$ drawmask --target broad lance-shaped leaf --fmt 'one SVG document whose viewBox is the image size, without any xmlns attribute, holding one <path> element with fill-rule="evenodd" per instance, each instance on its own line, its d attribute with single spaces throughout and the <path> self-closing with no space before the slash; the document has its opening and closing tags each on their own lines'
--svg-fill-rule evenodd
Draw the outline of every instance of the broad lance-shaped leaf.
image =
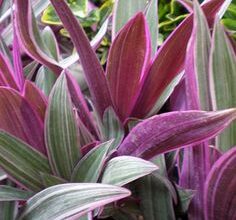
<svg viewBox="0 0 236 220">
<path fill-rule="evenodd" d="M 1 52 L 0 53 L 0 85 L 3 86 L 7 86 L 16 90 L 19 90 L 19 88 L 14 78 L 14 76 L 13 72 L 12 67 L 6 56 Z"/>
<path fill-rule="evenodd" d="M 204 14 L 199 5 L 198 5 L 195 0 L 194 5 L 194 22 L 192 34 L 189 41 L 186 54 L 185 67 L 186 96 L 187 104 L 187 109 L 192 110 L 203 110 L 208 111 L 212 110 L 212 103 L 209 85 L 209 58 L 211 41 L 210 32 L 205 15 Z"/>
<path fill-rule="evenodd" d="M 43 123 L 35 112 L 33 108 L 26 99 L 13 89 L 1 87 L 0 90 L 0 129 L 4 130 L 26 142 L 32 146 L 36 149 L 43 153 L 47 153 L 46 152 L 44 141 L 43 128 Z"/>
<path fill-rule="evenodd" d="M 0 131 L 0 167 L 4 169 L 11 179 L 21 186 L 25 188 L 29 189 L 33 191 L 40 191 L 43 187 L 41 181 L 39 172 L 50 173 L 49 163 L 46 157 L 40 153 L 24 142 L 17 138 L 5 132 Z"/>
<path fill-rule="evenodd" d="M 130 191 L 126 189 L 120 187 L 102 184 L 90 183 L 73 183 L 69 184 L 63 184 L 51 187 L 44 190 L 37 194 L 27 201 L 26 206 L 22 213 L 19 217 L 19 220 L 28 219 L 55 219 L 60 220 L 71 217 L 76 215 L 77 219 L 93 210 L 97 208 L 118 200 L 126 197 L 130 195 Z"/>
<path fill-rule="evenodd" d="M 55 74 L 59 75 L 62 69 L 58 66 L 57 62 L 51 57 L 46 48 L 43 41 L 42 40 L 38 28 L 37 30 L 37 25 L 36 20 L 32 11 L 31 5 L 29 0 L 15 0 L 15 17 L 17 32 L 21 46 L 22 46 L 27 54 L 39 62 L 45 65 L 52 70 Z"/>
<path fill-rule="evenodd" d="M 71 74 L 67 72 L 66 75 L 68 89 L 70 93 L 72 101 L 77 111 L 78 115 L 80 119 L 92 135 L 96 138 L 98 138 L 98 133 L 95 127 L 94 121 L 88 107 L 83 95 L 78 84 Z"/>
<path fill-rule="evenodd" d="M 97 146 L 87 153 L 79 162 L 76 166 L 72 174 L 72 179 L 71 177 L 72 182 L 85 182 L 90 183 L 88 182 L 94 183 L 92 182 L 96 183 L 98 180 L 100 174 L 105 163 L 106 156 L 109 151 L 109 149 L 113 143 L 113 141 L 108 141 Z"/>
<path fill-rule="evenodd" d="M 32 192 L 27 191 L 13 187 L 5 185 L 0 185 L 0 201 L 24 201 L 28 199 L 33 195 Z"/>
<path fill-rule="evenodd" d="M 194 0 L 194 25 L 192 34 L 187 48 L 185 66 L 186 97 L 187 109 L 192 110 L 212 110 L 212 104 L 209 86 L 209 61 L 210 45 L 211 41 L 210 36 L 210 31 L 205 16 L 197 2 Z M 189 189 L 196 190 L 195 195 L 191 202 L 188 212 L 189 218 L 193 220 L 204 219 L 204 211 L 203 200 L 205 179 L 211 168 L 212 151 L 207 142 L 194 146 L 184 149 L 183 163 L 182 166 L 179 184 L 183 187 Z"/>
<path fill-rule="evenodd" d="M 211 51 L 210 62 L 211 85 L 213 104 L 214 109 L 217 110 L 228 108 L 236 106 L 236 95 L 235 97 L 236 89 L 235 85 L 236 79 L 236 56 L 234 52 L 233 48 L 225 32 L 223 27 L 217 19 L 215 25 L 213 33 L 213 38 Z M 221 150 L 225 151 L 230 148 L 236 144 L 236 123 L 234 123 L 228 128 L 219 136 L 217 145 Z"/>
<path fill-rule="evenodd" d="M 132 129 L 128 136 L 124 140 L 117 152 L 121 155 L 131 155 L 149 159 L 159 154 L 168 152 L 182 147 L 188 145 L 197 144 L 213 138 L 229 125 L 236 117 L 236 109 L 229 109 L 215 112 L 195 111 L 185 111 L 165 113 L 160 115 L 154 116 L 145 120 Z"/>
<path fill-rule="evenodd" d="M 110 160 L 105 168 L 102 178 L 102 183 L 110 184 L 113 185 L 122 186 L 135 180 L 139 178 L 147 175 L 158 169 L 158 167 L 154 164 L 148 161 L 139 158 L 128 156 L 120 156 L 114 158 Z"/>
<path fill-rule="evenodd" d="M 227 220 L 231 220 L 236 218 L 236 174 L 235 176 L 236 170 L 236 147 L 234 147 L 221 156 L 213 166 L 206 180 L 205 191 L 204 196 L 205 194 L 204 207 L 205 215 L 205 219 L 212 220 L 219 220 L 223 219 Z"/>
<path fill-rule="evenodd" d="M 133 111 L 132 116 L 140 118 L 144 117 L 150 112 L 154 105 L 165 90 L 166 88 L 181 71 L 182 71 L 185 57 L 185 53 L 187 45 L 188 40 L 190 37 L 192 29 L 193 18 L 193 14 L 190 14 L 172 33 L 167 39 L 164 43 L 159 49 L 155 57 L 152 65 L 148 73 L 144 83 L 138 99 Z M 206 15 L 208 22 L 211 27 L 214 20 L 215 15 L 218 11 L 225 0 L 209 0 L 201 7 Z"/>
<path fill-rule="evenodd" d="M 60 76 L 57 80 L 50 94 L 48 106 L 46 114 L 46 121 L 45 125 L 46 131 L 46 143 L 49 157 L 51 165 L 53 169 L 54 173 L 68 180 L 69 180 L 73 169 L 76 164 L 78 160 L 80 155 L 79 144 L 77 134 L 77 130 L 75 116 L 73 111 L 73 107 L 70 95 L 69 94 L 66 77 L 63 71 Z"/>
<path fill-rule="evenodd" d="M 47 99 L 43 93 L 39 90 L 33 82 L 26 80 L 24 84 L 23 93 L 23 95 L 27 101 L 31 104 L 31 107 L 35 110 L 42 121 L 43 123 L 44 121 L 47 104 Z"/>
<path fill-rule="evenodd" d="M 80 57 L 80 61 L 83 67 L 85 75 L 91 95 L 95 106 L 101 118 L 106 108 L 113 105 L 112 102 L 110 93 L 105 75 L 102 66 L 101 66 L 97 57 L 93 49 L 90 45 L 89 41 L 83 29 L 64 0 L 59 1 L 57 0 L 51 0 L 51 2 L 54 7 L 64 26 L 69 33 L 72 41 Z"/>
<path fill-rule="evenodd" d="M 116 37 L 112 44 L 108 57 L 107 68 L 106 72 L 114 105 L 119 117 L 120 117 L 123 122 L 131 113 L 137 98 L 137 95 L 140 90 L 140 81 L 144 76 L 146 72 L 146 68 L 149 63 L 150 59 L 150 38 L 147 25 L 145 19 L 144 15 L 141 13 L 139 13 L 131 19 L 122 29 Z"/>
</svg>

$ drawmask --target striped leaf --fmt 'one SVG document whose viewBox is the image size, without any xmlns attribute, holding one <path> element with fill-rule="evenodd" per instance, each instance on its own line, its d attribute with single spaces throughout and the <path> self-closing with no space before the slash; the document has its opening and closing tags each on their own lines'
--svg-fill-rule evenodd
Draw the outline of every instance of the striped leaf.
<svg viewBox="0 0 236 220">
<path fill-rule="evenodd" d="M 72 175 L 72 182 L 81 182 L 96 183 L 98 180 L 100 174 L 104 165 L 107 154 L 109 150 L 109 149 L 113 143 L 113 141 L 108 141 L 97 146 L 87 153 L 79 162 L 75 168 Z"/>
<path fill-rule="evenodd" d="M 224 29 L 217 19 L 214 27 L 212 44 L 210 60 L 211 67 L 210 65 L 211 83 L 211 89 L 213 93 L 213 108 L 218 110 L 232 107 L 236 107 L 236 88 L 235 84 L 236 80 L 236 56 L 234 52 L 233 48 L 230 42 L 225 33 Z M 224 133 L 222 133 L 219 137 L 217 146 L 223 151 L 227 150 L 236 144 L 236 123 L 233 123 L 230 127 L 226 129 Z"/>
<path fill-rule="evenodd" d="M 32 192 L 27 191 L 13 187 L 6 185 L 0 185 L 0 201 L 24 201 L 28 199 L 33 195 Z"/>
<path fill-rule="evenodd" d="M 205 196 L 204 205 L 205 219 L 210 220 L 231 220 L 235 219 L 236 215 L 236 196 L 235 198 L 236 192 L 236 146 L 228 151 L 222 156 L 221 156 L 213 166 L 206 180 L 204 196 Z"/>
<path fill-rule="evenodd" d="M 43 188 L 40 177 L 39 172 L 51 173 L 50 172 L 49 164 L 47 158 L 35 150 L 30 146 L 17 138 L 5 132 L 1 131 L 0 134 L 0 167 L 4 169 L 9 176 L 11 178 L 20 185 L 25 188 L 27 188 L 33 191 L 38 191 Z"/>
<path fill-rule="evenodd" d="M 120 186 L 122 186 L 135 180 L 139 178 L 149 174 L 158 169 L 158 167 L 152 163 L 139 158 L 128 156 L 120 156 L 114 158 L 110 160 L 105 168 L 102 178 L 102 183 L 110 184 Z"/>
<path fill-rule="evenodd" d="M 101 184 L 75 183 L 70 184 L 64 184 L 51 187 L 44 190 L 34 196 L 28 200 L 25 208 L 19 218 L 19 220 L 23 220 L 26 219 L 30 220 L 37 219 L 55 219 L 60 220 L 71 217 L 75 215 L 77 219 L 93 210 L 99 207 L 118 200 L 126 197 L 130 195 L 129 191 L 123 188 L 107 185 Z"/>
<path fill-rule="evenodd" d="M 46 114 L 46 124 L 45 122 L 46 130 L 46 142 L 48 153 L 52 168 L 55 174 L 65 179 L 69 180 L 73 169 L 77 162 L 79 158 L 80 154 L 78 142 L 76 122 L 75 116 L 73 110 L 72 102 L 68 90 L 67 81 L 64 71 L 57 80 L 50 94 L 48 106 Z"/>
</svg>

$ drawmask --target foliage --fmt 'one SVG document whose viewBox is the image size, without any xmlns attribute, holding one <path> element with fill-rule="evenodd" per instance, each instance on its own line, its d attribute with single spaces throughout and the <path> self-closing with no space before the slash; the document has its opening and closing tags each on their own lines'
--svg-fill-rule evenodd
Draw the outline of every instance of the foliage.
<svg viewBox="0 0 236 220">
<path fill-rule="evenodd" d="M 74 1 L 14 0 L 14 10 L 8 12 L 4 1 L 0 1 L 0 17 L 4 22 L 0 29 L 0 133 L 0 218 L 5 219 L 120 219 L 154 219 L 212 219 L 235 219 L 235 173 L 236 169 L 235 126 L 236 113 L 234 91 L 236 68 L 235 43 L 228 28 L 234 29 L 232 18 L 234 7 L 229 0 L 210 0 L 200 5 L 197 1 L 181 0 L 168 2 L 152 0 L 146 1 L 120 0 L 115 2 L 111 1 L 94 1 L 80 0 Z M 164 42 L 157 44 L 161 37 Z M 11 43 L 7 36 L 13 37 Z M 94 51 L 99 47 L 98 54 Z"/>
</svg>

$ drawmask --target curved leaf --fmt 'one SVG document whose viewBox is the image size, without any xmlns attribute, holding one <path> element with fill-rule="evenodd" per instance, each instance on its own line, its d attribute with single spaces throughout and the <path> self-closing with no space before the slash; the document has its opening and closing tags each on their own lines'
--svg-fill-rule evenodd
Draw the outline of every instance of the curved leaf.
<svg viewBox="0 0 236 220">
<path fill-rule="evenodd" d="M 120 156 L 114 158 L 110 160 L 105 168 L 102 178 L 102 183 L 110 184 L 120 186 L 122 186 L 135 180 L 139 178 L 149 174 L 158 169 L 158 167 L 154 164 L 148 161 L 139 158 L 128 156 Z"/>
<path fill-rule="evenodd" d="M 29 200 L 28 200 L 25 208 L 22 214 L 20 215 L 19 220 L 28 219 L 54 219 L 61 220 L 70 217 L 74 215 L 78 218 L 91 211 L 99 207 L 118 200 L 126 197 L 130 195 L 129 191 L 123 188 L 102 184 L 73 183 L 71 184 L 64 184 L 51 187 L 44 190 L 34 196 Z"/>
<path fill-rule="evenodd" d="M 205 219 L 212 220 L 222 220 L 220 219 L 230 220 L 235 219 L 236 215 L 236 183 L 236 146 L 223 155 L 217 161 L 213 166 L 207 178 L 205 188 L 205 199 L 204 203 L 205 211 Z"/>
<path fill-rule="evenodd" d="M 39 172 L 51 173 L 50 172 L 49 164 L 47 158 L 34 149 L 30 146 L 13 136 L 5 132 L 1 131 L 0 134 L 0 167 L 2 167 L 8 175 L 20 185 L 24 187 L 34 191 L 38 191 L 43 188 L 40 177 Z"/>
<path fill-rule="evenodd" d="M 108 58 L 107 67 L 107 77 L 113 101 L 118 114 L 123 122 L 131 113 L 137 98 L 137 95 L 140 90 L 140 81 L 144 76 L 146 72 L 146 68 L 149 63 L 150 59 L 150 38 L 147 24 L 146 23 L 144 15 L 141 13 L 139 13 L 131 19 L 122 29 L 116 37 L 111 46 Z"/>
<path fill-rule="evenodd" d="M 236 117 L 236 109 L 229 109 L 215 112 L 193 111 L 172 112 L 154 116 L 145 120 L 132 129 L 131 131 L 120 146 L 117 152 L 121 155 L 131 155 L 149 159 L 159 154 L 168 152 L 187 145 L 196 144 L 210 139 L 218 134 L 230 124 Z"/>
<path fill-rule="evenodd" d="M 79 149 L 77 133 L 76 120 L 74 115 L 72 102 L 69 93 L 65 73 L 64 75 L 64 71 L 57 80 L 50 94 L 48 106 L 46 114 L 46 120 L 45 124 L 46 132 L 46 142 L 48 153 L 49 159 L 54 172 L 58 175 L 65 179 L 69 180 L 73 169 L 77 162 L 79 158 Z"/>
<path fill-rule="evenodd" d="M 87 153 L 79 162 L 75 168 L 72 175 L 72 181 L 75 182 L 92 182 L 96 183 L 98 180 L 100 174 L 104 165 L 107 154 L 109 150 L 109 149 L 113 143 L 113 141 L 108 141 L 97 146 Z"/>
</svg>

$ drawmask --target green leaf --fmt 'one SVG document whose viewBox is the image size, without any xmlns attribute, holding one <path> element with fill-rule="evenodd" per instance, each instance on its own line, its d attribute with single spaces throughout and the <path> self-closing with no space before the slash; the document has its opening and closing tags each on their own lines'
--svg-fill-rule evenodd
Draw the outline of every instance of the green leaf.
<svg viewBox="0 0 236 220">
<path fill-rule="evenodd" d="M 43 172 L 48 173 L 50 172 L 49 164 L 47 158 L 27 144 L 15 137 L 2 131 L 0 133 L 0 166 L 5 170 L 7 174 L 15 180 L 21 185 L 34 191 L 38 191 L 43 188 L 43 186 L 40 179 L 39 172 Z"/>
<path fill-rule="evenodd" d="M 87 14 L 87 6 L 88 0 L 68 0 L 67 2 L 74 15 L 79 18 L 84 18 Z M 42 22 L 47 24 L 54 25 L 62 25 L 62 24 L 55 10 L 52 5 L 49 5 L 44 11 L 42 16 L 41 18 Z"/>
<path fill-rule="evenodd" d="M 43 29 L 42 34 L 42 38 L 44 42 L 47 47 L 49 52 L 54 59 L 58 61 L 59 59 L 60 53 L 59 55 L 59 50 L 56 38 L 53 31 L 52 30 L 49 26 L 47 26 Z"/>
<path fill-rule="evenodd" d="M 16 218 L 15 219 L 17 212 L 17 208 L 18 206 L 17 202 L 11 201 L 7 201 L 3 202 L 0 202 L 0 219 L 3 220 L 15 220 Z"/>
<path fill-rule="evenodd" d="M 79 148 L 75 115 L 74 115 L 72 102 L 68 91 L 68 87 L 64 71 L 57 80 L 50 94 L 48 107 L 46 115 L 46 142 L 51 165 L 55 173 L 59 176 L 68 180 L 70 179 L 73 170 L 78 160 L 80 155 Z"/>
<path fill-rule="evenodd" d="M 139 158 L 128 156 L 120 156 L 114 158 L 110 160 L 105 168 L 104 173 L 102 177 L 102 183 L 110 184 L 120 186 L 122 186 L 135 180 L 139 178 L 149 174 L 158 169 L 158 167 L 152 163 Z"/>
<path fill-rule="evenodd" d="M 23 190 L 13 187 L 5 185 L 0 185 L 0 201 L 23 201 L 28 199 L 29 198 L 33 195 L 32 192 L 27 191 Z"/>
<path fill-rule="evenodd" d="M 178 196 L 179 200 L 177 208 L 176 209 L 178 210 L 176 210 L 178 214 L 182 214 L 187 213 L 189 206 L 191 201 L 195 195 L 196 191 L 195 190 L 187 189 L 182 188 L 176 185 L 177 189 Z"/>
<path fill-rule="evenodd" d="M 34 196 L 28 200 L 25 208 L 19 218 L 19 220 L 28 219 L 26 220 L 43 219 L 55 219 L 59 220 L 64 219 L 71 217 L 75 215 L 77 219 L 87 213 L 99 207 L 118 200 L 126 197 L 130 195 L 130 192 L 126 189 L 114 186 L 107 185 L 101 184 L 74 183 L 70 184 L 63 184 L 51 187 L 44 190 Z"/>
<path fill-rule="evenodd" d="M 103 126 L 102 131 L 104 138 L 104 140 L 109 140 L 114 139 L 112 146 L 110 149 L 111 150 L 116 149 L 124 138 L 124 129 L 122 124 L 120 120 L 114 111 L 112 107 L 110 107 L 106 109 L 103 116 Z"/>
<path fill-rule="evenodd" d="M 72 175 L 72 182 L 87 182 L 96 183 L 98 180 L 100 174 L 104 165 L 107 154 L 112 144 L 113 146 L 113 141 L 109 141 L 99 145 L 86 154 L 79 162 L 75 168 Z"/>
<path fill-rule="evenodd" d="M 236 57 L 232 46 L 224 31 L 224 29 L 221 24 L 217 21 L 214 28 L 213 34 L 213 38 L 211 52 L 210 62 L 211 86 L 212 86 L 211 90 L 213 94 L 213 105 L 214 109 L 224 109 L 236 106 L 236 88 L 235 84 L 236 80 Z M 225 151 L 229 149 L 236 144 L 236 123 L 232 123 L 218 138 L 218 142 L 217 146 L 223 151 Z"/>
<path fill-rule="evenodd" d="M 119 30 L 125 25 L 130 18 L 134 16 L 137 12 L 142 11 L 144 11 L 148 4 L 150 0 L 138 0 L 140 1 L 134 0 L 119 0 L 115 2 L 113 18 L 112 33 L 112 38 L 114 39 Z"/>
<path fill-rule="evenodd" d="M 44 94 L 48 96 L 49 95 L 54 84 L 56 80 L 56 75 L 48 68 L 44 66 L 41 66 L 38 71 L 37 74 L 35 82 L 38 87 L 42 90 Z"/>
<path fill-rule="evenodd" d="M 152 56 L 153 54 L 153 57 L 157 50 L 158 36 L 158 13 L 157 8 L 158 10 L 158 4 L 157 0 L 151 0 L 149 3 L 148 8 L 147 6 L 146 16 L 149 27 L 150 32 L 151 36 L 151 40 Z"/>
<path fill-rule="evenodd" d="M 140 207 L 144 217 L 144 219 L 153 220 L 158 220 L 156 219 L 165 220 L 171 220 L 175 219 L 175 216 L 173 207 L 173 203 L 171 194 L 169 190 L 163 182 L 153 174 L 151 174 L 147 176 L 142 178 L 136 182 L 137 195 L 140 199 Z"/>
<path fill-rule="evenodd" d="M 46 173 L 42 173 L 41 171 L 40 175 L 44 186 L 47 187 L 48 187 L 60 184 L 66 183 L 66 180 L 63 179 L 53 175 Z"/>
</svg>

